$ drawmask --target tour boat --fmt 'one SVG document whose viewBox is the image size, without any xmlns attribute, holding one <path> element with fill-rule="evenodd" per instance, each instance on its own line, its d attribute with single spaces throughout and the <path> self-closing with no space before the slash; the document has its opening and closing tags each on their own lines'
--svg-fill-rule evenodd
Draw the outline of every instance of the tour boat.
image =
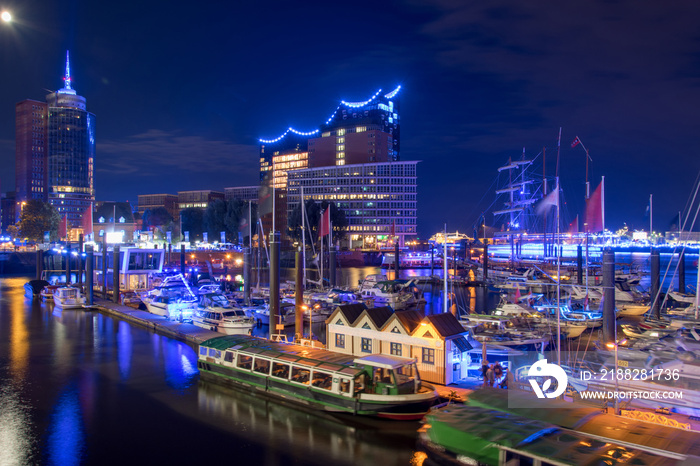
<svg viewBox="0 0 700 466">
<path fill-rule="evenodd" d="M 594 432 L 588 433 L 555 425 L 554 421 L 535 419 L 529 417 L 533 410 L 521 410 L 529 416 L 515 414 L 510 410 L 499 410 L 486 406 L 452 404 L 426 414 L 424 426 L 419 430 L 419 447 L 429 459 L 424 464 L 459 465 L 522 465 L 526 464 L 565 465 L 618 464 L 623 457 L 628 464 L 650 464 L 681 465 L 687 456 L 632 443 L 628 438 L 613 439 L 601 438 L 612 430 L 596 427 Z M 542 404 L 542 413 L 555 411 Z M 684 437 L 697 439 L 698 433 Z M 555 417 L 550 418 L 556 420 L 565 416 Z M 497 390 L 482 390 L 489 393 Z M 596 410 L 589 408 L 586 413 Z"/>
<path fill-rule="evenodd" d="M 192 315 L 192 323 L 199 327 L 226 334 L 246 334 L 255 324 L 255 320 L 247 316 L 244 310 L 234 307 L 226 297 L 219 293 L 208 293 L 200 296 L 200 300 L 198 306 L 194 311 Z"/>
<path fill-rule="evenodd" d="M 54 305 L 63 309 L 69 309 L 82 308 L 86 303 L 86 299 L 82 294 L 78 288 L 65 286 L 66 287 L 59 287 L 54 291 L 53 296 Z"/>
<path fill-rule="evenodd" d="M 275 342 L 250 336 L 230 335 L 210 339 L 200 344 L 198 364 L 201 378 L 228 386 L 247 389 L 272 397 L 295 403 L 310 409 L 334 413 L 345 413 L 401 420 L 419 420 L 438 400 L 438 394 L 432 386 L 421 381 L 415 360 L 384 354 L 374 354 L 360 357 L 313 348 Z"/>
<path fill-rule="evenodd" d="M 411 252 L 403 252 L 399 254 L 400 267 L 404 269 L 427 268 L 433 267 L 438 268 L 442 267 L 443 258 L 435 254 L 431 257 L 430 251 L 413 251 Z M 382 264 L 382 268 L 393 268 L 395 265 L 395 258 L 393 252 L 385 252 L 383 255 Z"/>
<path fill-rule="evenodd" d="M 571 402 L 554 399 L 537 399 L 531 391 L 514 390 L 509 386 L 509 390 L 479 390 L 471 392 L 466 405 L 453 404 L 432 411 L 425 417 L 424 425 L 419 431 L 419 447 L 426 450 L 430 459 L 423 464 L 496 465 L 539 464 L 548 465 L 636 464 L 651 465 L 697 464 L 700 456 L 700 435 L 671 418 L 659 418 L 650 412 L 641 412 L 642 416 L 634 416 L 633 410 L 626 411 L 629 416 L 615 416 L 595 406 L 576 401 Z"/>
</svg>

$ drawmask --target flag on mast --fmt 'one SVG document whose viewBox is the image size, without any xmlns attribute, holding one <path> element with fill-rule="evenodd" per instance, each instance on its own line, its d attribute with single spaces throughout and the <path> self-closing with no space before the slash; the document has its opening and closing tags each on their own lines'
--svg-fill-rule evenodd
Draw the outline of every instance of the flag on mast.
<svg viewBox="0 0 700 466">
<path fill-rule="evenodd" d="M 585 221 L 587 226 L 587 232 L 600 232 L 604 231 L 604 176 L 601 182 L 591 196 L 586 201 Z"/>
<path fill-rule="evenodd" d="M 577 145 L 581 143 L 581 142 L 578 136 L 577 135 L 571 144 L 572 149 L 573 148 L 577 146 Z"/>
<path fill-rule="evenodd" d="M 559 188 L 557 185 L 554 190 L 543 198 L 536 207 L 536 213 L 539 215 L 543 215 L 548 212 L 550 207 L 555 206 L 559 206 Z"/>
<path fill-rule="evenodd" d="M 59 238 L 62 239 L 66 238 L 68 229 L 67 217 L 68 216 L 64 215 L 61 220 L 59 226 Z"/>
<path fill-rule="evenodd" d="M 81 221 L 81 225 L 85 236 L 89 235 L 93 233 L 93 216 L 92 206 L 88 206 L 83 213 Z"/>
<path fill-rule="evenodd" d="M 328 206 L 326 210 L 321 214 L 321 217 L 319 231 L 319 237 L 324 237 L 330 233 L 330 206 Z"/>
</svg>

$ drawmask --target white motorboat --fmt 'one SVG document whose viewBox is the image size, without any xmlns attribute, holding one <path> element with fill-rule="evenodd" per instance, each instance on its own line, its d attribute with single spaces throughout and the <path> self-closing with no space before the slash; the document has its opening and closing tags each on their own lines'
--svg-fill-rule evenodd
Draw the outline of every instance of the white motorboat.
<svg viewBox="0 0 700 466">
<path fill-rule="evenodd" d="M 389 306 L 396 310 L 402 310 L 418 304 L 418 299 L 416 296 L 417 291 L 413 289 L 413 280 L 388 280 L 376 282 L 371 288 L 365 288 L 363 283 L 360 294 L 362 299 L 373 299 L 375 303 L 381 306 Z"/>
<path fill-rule="evenodd" d="M 572 310 L 568 304 L 562 303 L 558 306 L 559 312 L 559 321 L 565 323 L 582 324 L 589 328 L 596 328 L 602 326 L 602 313 L 594 311 L 580 310 Z M 534 305 L 534 309 L 540 314 L 543 319 L 555 324 L 557 323 L 557 305 L 553 304 Z"/>
<path fill-rule="evenodd" d="M 148 311 L 154 314 L 163 316 L 168 319 L 175 319 L 181 322 L 191 320 L 192 314 L 197 305 L 198 299 L 182 275 L 182 274 L 172 276 L 168 277 L 158 286 L 154 289 L 141 295 L 141 299 Z"/>
<path fill-rule="evenodd" d="M 196 326 L 229 335 L 232 334 L 248 334 L 249 330 L 255 325 L 255 320 L 247 316 L 244 310 L 233 306 L 229 300 L 223 295 L 219 293 L 206 293 L 200 297 L 197 309 L 195 309 L 192 315 L 192 323 Z"/>
<path fill-rule="evenodd" d="M 43 287 L 40 292 L 40 298 L 44 301 L 53 301 L 53 297 L 55 290 L 59 288 L 61 286 L 57 285 L 48 285 L 44 287 Z"/>
<path fill-rule="evenodd" d="M 65 286 L 66 287 L 59 287 L 54 291 L 53 296 L 54 305 L 63 309 L 73 309 L 82 308 L 86 303 L 86 299 L 78 288 Z"/>
<path fill-rule="evenodd" d="M 616 309 L 616 316 L 618 317 L 639 316 L 643 315 L 651 309 L 649 305 L 636 304 L 630 303 L 624 303 Z"/>
</svg>

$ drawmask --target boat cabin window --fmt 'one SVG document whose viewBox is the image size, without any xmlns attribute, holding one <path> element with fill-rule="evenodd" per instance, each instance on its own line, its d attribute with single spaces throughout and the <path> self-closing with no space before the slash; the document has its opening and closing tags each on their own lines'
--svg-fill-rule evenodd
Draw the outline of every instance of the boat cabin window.
<svg viewBox="0 0 700 466">
<path fill-rule="evenodd" d="M 229 351 L 228 350 L 225 354 L 224 360 L 227 362 L 232 363 L 233 361 L 233 357 L 234 353 Z"/>
<path fill-rule="evenodd" d="M 291 380 L 298 383 L 309 384 L 310 376 L 310 370 L 295 366 L 293 366 L 291 373 Z"/>
<path fill-rule="evenodd" d="M 367 377 L 366 373 L 362 373 L 355 378 L 355 392 L 364 392 L 366 387 Z"/>
<path fill-rule="evenodd" d="M 340 381 L 339 386 L 340 392 L 345 393 L 350 393 L 350 381 L 349 379 L 341 378 Z"/>
<path fill-rule="evenodd" d="M 332 386 L 332 375 L 328 373 L 314 371 L 313 375 L 312 386 L 324 389 L 330 390 Z"/>
<path fill-rule="evenodd" d="M 389 383 L 389 384 L 393 383 L 392 370 L 384 368 L 374 368 L 373 375 L 375 383 Z"/>
<path fill-rule="evenodd" d="M 260 373 L 265 374 L 269 374 L 270 365 L 270 361 L 266 359 L 256 358 L 255 360 L 254 371 Z"/>
<path fill-rule="evenodd" d="M 396 368 L 394 372 L 396 380 L 397 385 L 401 385 L 409 382 L 413 383 L 418 377 L 418 373 L 415 364 L 408 364 L 403 366 Z"/>
<path fill-rule="evenodd" d="M 200 346 L 199 354 L 206 357 L 208 348 L 202 346 L 201 348 Z"/>
<path fill-rule="evenodd" d="M 238 354 L 237 368 L 238 367 L 244 369 L 250 370 L 252 367 L 252 363 L 253 357 L 248 355 Z"/>
<path fill-rule="evenodd" d="M 272 376 L 285 379 L 289 379 L 289 369 L 290 371 L 289 365 L 276 362 L 272 363 Z"/>
<path fill-rule="evenodd" d="M 213 348 L 209 348 L 209 356 L 212 357 L 219 358 L 221 357 L 221 353 L 220 351 Z"/>
</svg>

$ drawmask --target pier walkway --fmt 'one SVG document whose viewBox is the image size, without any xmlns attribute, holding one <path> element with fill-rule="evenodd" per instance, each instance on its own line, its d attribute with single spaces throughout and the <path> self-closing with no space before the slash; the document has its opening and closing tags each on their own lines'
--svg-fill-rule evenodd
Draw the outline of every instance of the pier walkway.
<svg viewBox="0 0 700 466">
<path fill-rule="evenodd" d="M 196 351 L 199 343 L 215 337 L 223 335 L 220 333 L 201 328 L 189 323 L 181 323 L 176 321 L 172 321 L 160 316 L 124 305 L 118 304 L 111 301 L 95 298 L 94 308 L 104 313 L 141 326 L 154 331 L 161 335 L 173 338 L 193 346 Z"/>
</svg>

